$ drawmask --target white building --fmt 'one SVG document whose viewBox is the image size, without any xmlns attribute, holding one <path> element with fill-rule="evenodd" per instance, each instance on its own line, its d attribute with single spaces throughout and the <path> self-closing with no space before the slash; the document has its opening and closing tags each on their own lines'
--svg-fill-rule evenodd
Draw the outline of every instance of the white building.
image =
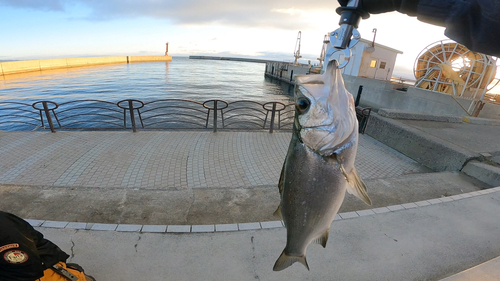
<svg viewBox="0 0 500 281">
<path fill-rule="evenodd" d="M 360 39 L 358 43 L 351 49 L 351 55 L 350 62 L 342 69 L 342 73 L 353 76 L 390 81 L 395 65 L 397 54 L 403 54 L 403 52 L 377 43 L 371 43 L 373 42 L 365 39 Z M 326 66 L 330 60 L 335 59 L 341 63 L 344 61 L 344 52 L 335 50 L 330 44 L 325 57 L 324 66 Z"/>
</svg>

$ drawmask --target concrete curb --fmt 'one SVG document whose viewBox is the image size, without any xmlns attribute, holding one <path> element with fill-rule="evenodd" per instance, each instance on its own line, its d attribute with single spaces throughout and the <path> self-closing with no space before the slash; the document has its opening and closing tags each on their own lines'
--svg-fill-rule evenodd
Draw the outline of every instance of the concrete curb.
<svg viewBox="0 0 500 281">
<path fill-rule="evenodd" d="M 463 116 L 462 119 L 463 122 L 466 123 L 478 125 L 489 125 L 500 126 L 500 120 L 490 119 L 484 118 L 480 118 L 467 116 Z"/>
<path fill-rule="evenodd" d="M 185 233 L 218 233 L 223 232 L 255 230 L 279 228 L 284 227 L 283 221 L 252 222 L 248 223 L 227 224 L 205 225 L 141 225 L 119 224 L 108 224 L 75 222 L 70 222 L 26 219 L 27 222 L 34 227 L 40 227 L 66 229 L 82 229 L 96 231 L 138 232 L 145 233 L 172 233 L 176 234 Z M 377 208 L 337 214 L 333 222 L 344 220 L 393 212 L 449 202 L 451 202 L 496 192 L 500 192 L 500 187 L 496 187 L 447 197 L 438 198 L 416 202 Z"/>
<path fill-rule="evenodd" d="M 494 166 L 483 162 L 475 161 L 469 161 L 466 165 L 462 170 L 462 172 L 492 186 L 500 185 L 500 167 Z"/>
<path fill-rule="evenodd" d="M 404 124 L 395 120 L 384 117 L 372 112 L 365 133 L 381 142 L 411 158 L 417 162 L 427 167 L 436 171 L 459 171 L 467 161 L 473 158 L 480 157 L 480 155 L 473 152 L 430 135 L 413 127 Z"/>
<path fill-rule="evenodd" d="M 450 115 L 432 115 L 427 113 L 417 112 L 413 112 L 391 109 L 381 108 L 378 112 L 379 115 L 383 117 L 394 119 L 416 120 L 425 121 L 447 122 L 450 123 L 463 123 L 462 117 Z"/>
</svg>

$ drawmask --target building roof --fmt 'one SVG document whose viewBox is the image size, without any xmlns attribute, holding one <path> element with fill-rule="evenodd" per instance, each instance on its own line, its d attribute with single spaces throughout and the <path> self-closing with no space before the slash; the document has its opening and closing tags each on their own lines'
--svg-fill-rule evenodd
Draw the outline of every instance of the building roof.
<svg viewBox="0 0 500 281">
<path fill-rule="evenodd" d="M 399 50 L 383 45 L 376 42 L 375 43 L 375 47 L 378 47 L 383 48 L 388 50 L 399 54 L 403 54 L 403 52 Z M 372 40 L 369 40 L 362 38 L 358 41 L 371 45 L 372 44 Z"/>
</svg>

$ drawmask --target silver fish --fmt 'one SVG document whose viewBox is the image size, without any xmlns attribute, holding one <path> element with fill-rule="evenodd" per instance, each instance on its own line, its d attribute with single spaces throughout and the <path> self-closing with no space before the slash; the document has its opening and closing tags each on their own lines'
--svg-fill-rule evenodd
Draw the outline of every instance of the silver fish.
<svg viewBox="0 0 500 281">
<path fill-rule="evenodd" d="M 323 75 L 310 75 L 297 77 L 295 97 L 296 105 L 293 133 L 278 185 L 281 198 L 281 202 L 275 214 L 282 217 L 287 230 L 287 242 L 285 248 L 275 264 L 273 270 L 278 271 L 285 269 L 295 262 L 300 262 L 309 270 L 306 258 L 306 250 L 308 245 L 314 241 L 326 247 L 330 226 L 344 199 L 346 189 L 371 206 L 371 201 L 366 192 L 366 187 L 354 167 L 358 141 L 358 123 L 356 117 L 353 97 L 345 88 L 341 74 L 336 61 L 331 61 Z"/>
</svg>

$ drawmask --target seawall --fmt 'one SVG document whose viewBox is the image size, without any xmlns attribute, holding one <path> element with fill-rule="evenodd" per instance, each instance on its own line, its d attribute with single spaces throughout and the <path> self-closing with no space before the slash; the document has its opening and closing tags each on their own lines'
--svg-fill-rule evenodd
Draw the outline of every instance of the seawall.
<svg viewBox="0 0 500 281">
<path fill-rule="evenodd" d="M 87 66 L 109 64 L 129 63 L 138 62 L 172 61 L 172 56 L 114 56 L 110 57 L 91 57 L 73 58 L 51 59 L 20 61 L 0 62 L 0 75 L 18 74 L 21 73 L 34 72 L 47 70 L 69 68 Z"/>
<path fill-rule="evenodd" d="M 233 61 L 250 62 L 259 63 L 276 62 L 272 60 L 258 59 L 247 58 L 227 57 L 207 56 L 189 56 L 189 59 L 193 59 L 212 60 L 222 60 Z"/>
</svg>

